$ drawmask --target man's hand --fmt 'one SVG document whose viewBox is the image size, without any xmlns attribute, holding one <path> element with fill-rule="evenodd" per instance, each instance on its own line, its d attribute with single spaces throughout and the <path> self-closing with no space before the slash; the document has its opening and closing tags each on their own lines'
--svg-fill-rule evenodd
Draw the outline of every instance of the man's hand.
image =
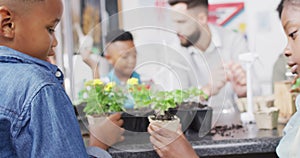
<svg viewBox="0 0 300 158">
<path fill-rule="evenodd" d="M 96 146 L 106 150 L 112 145 L 116 143 L 124 140 L 124 136 L 121 135 L 124 133 L 124 129 L 122 128 L 121 127 L 123 123 L 123 121 L 121 118 L 121 114 L 119 113 L 115 113 L 106 118 L 105 120 L 98 125 L 91 125 L 90 128 L 90 146 Z"/>
<path fill-rule="evenodd" d="M 247 91 L 246 74 L 245 70 L 243 69 L 241 65 L 236 63 L 231 62 L 227 64 L 226 63 L 224 67 L 226 68 L 227 74 L 227 79 L 232 85 L 234 90 L 238 97 L 246 97 Z"/>
<path fill-rule="evenodd" d="M 192 158 L 198 158 L 198 157 L 191 145 L 185 137 L 180 129 L 177 130 L 177 132 L 171 131 L 167 129 L 163 128 L 160 127 L 152 123 L 152 124 L 149 125 L 148 130 L 151 136 L 150 137 L 150 141 L 153 145 L 154 148 L 158 155 L 162 158 L 181 158 L 185 157 Z"/>
<path fill-rule="evenodd" d="M 210 97 L 215 95 L 219 93 L 219 92 L 225 85 L 227 81 L 226 74 L 224 68 L 225 67 L 219 67 L 211 71 L 212 76 L 211 81 L 206 85 L 201 88 L 205 94 L 209 96 Z M 203 100 L 202 98 L 199 99 Z"/>
</svg>

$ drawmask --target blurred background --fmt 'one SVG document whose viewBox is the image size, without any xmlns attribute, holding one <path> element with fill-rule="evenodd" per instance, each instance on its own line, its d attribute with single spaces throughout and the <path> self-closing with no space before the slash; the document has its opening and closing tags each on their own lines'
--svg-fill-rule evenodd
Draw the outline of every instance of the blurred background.
<svg viewBox="0 0 300 158">
<path fill-rule="evenodd" d="M 169 6 L 166 0 L 64 0 L 65 6 L 65 10 L 62 21 L 56 32 L 59 42 L 59 46 L 57 47 L 56 64 L 64 71 L 66 79 L 65 84 L 67 92 L 72 100 L 76 99 L 78 91 L 83 87 L 83 82 L 92 78 L 92 71 L 84 64 L 78 51 L 80 46 L 78 35 L 75 29 L 75 24 L 79 24 L 84 34 L 91 34 L 94 40 L 93 51 L 93 55 L 102 57 L 105 53 L 104 42 L 104 38 L 107 32 L 112 29 L 121 28 L 131 32 L 133 34 L 138 54 L 136 70 L 141 74 L 142 80 L 147 81 L 158 68 L 150 63 L 145 68 L 138 63 L 146 63 L 153 58 L 161 62 L 170 62 L 168 54 L 175 50 L 180 51 L 176 46 L 178 42 L 176 34 L 173 30 L 173 25 L 171 20 Z M 276 9 L 280 0 L 213 0 L 209 0 L 210 5 L 209 8 L 210 11 L 209 22 L 242 33 L 248 41 L 249 50 L 259 55 L 259 59 L 255 64 L 255 69 L 259 70 L 256 75 L 258 78 L 262 95 L 268 95 L 272 94 L 272 74 L 274 63 L 278 57 L 283 51 L 286 41 L 279 17 Z M 105 59 L 99 58 L 101 75 L 106 75 L 111 68 Z"/>
</svg>

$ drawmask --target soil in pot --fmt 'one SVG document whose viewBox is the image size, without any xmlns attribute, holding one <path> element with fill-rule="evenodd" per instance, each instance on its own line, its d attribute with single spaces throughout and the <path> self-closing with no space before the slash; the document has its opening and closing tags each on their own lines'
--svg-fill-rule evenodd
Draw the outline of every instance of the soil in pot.
<svg viewBox="0 0 300 158">
<path fill-rule="evenodd" d="M 167 128 L 168 129 L 172 131 L 177 131 L 179 127 L 180 123 L 180 118 L 179 118 L 175 115 L 172 114 L 167 111 L 166 110 L 165 115 L 152 115 L 148 116 L 149 122 L 152 123 L 159 125 L 161 127 Z"/>
</svg>

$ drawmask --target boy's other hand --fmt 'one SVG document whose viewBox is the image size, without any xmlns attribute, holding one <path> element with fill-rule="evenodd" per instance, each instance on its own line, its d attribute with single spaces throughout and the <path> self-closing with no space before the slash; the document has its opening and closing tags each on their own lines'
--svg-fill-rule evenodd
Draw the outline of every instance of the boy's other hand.
<svg viewBox="0 0 300 158">
<path fill-rule="evenodd" d="M 102 123 L 98 125 L 94 125 L 90 126 L 90 146 L 96 146 L 106 150 L 111 146 L 116 143 L 124 140 L 124 135 L 123 137 L 124 129 L 120 127 L 123 125 L 123 121 L 121 118 L 121 114 L 119 113 L 115 113 L 106 118 Z"/>
<path fill-rule="evenodd" d="M 159 156 L 163 158 L 181 158 L 185 157 L 194 158 L 198 158 L 198 157 L 191 145 L 188 141 L 183 134 L 181 130 L 181 126 L 176 132 L 168 130 L 169 129 L 162 128 L 154 124 L 150 124 L 148 128 L 148 132 L 150 133 L 150 141 L 153 145 L 153 147 Z"/>
</svg>

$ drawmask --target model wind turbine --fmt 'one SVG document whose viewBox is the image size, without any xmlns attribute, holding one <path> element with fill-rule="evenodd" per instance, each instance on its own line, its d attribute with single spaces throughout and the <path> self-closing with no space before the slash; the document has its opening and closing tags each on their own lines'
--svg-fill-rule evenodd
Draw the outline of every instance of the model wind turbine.
<svg viewBox="0 0 300 158">
<path fill-rule="evenodd" d="M 241 120 L 246 123 L 256 122 L 255 121 L 253 110 L 253 100 L 252 85 L 252 81 L 251 76 L 252 78 L 251 72 L 252 66 L 256 59 L 258 59 L 258 55 L 254 53 L 250 52 L 248 53 L 246 53 L 239 55 L 239 60 L 244 63 L 245 63 L 246 67 L 247 83 L 247 112 L 241 114 Z"/>
</svg>

